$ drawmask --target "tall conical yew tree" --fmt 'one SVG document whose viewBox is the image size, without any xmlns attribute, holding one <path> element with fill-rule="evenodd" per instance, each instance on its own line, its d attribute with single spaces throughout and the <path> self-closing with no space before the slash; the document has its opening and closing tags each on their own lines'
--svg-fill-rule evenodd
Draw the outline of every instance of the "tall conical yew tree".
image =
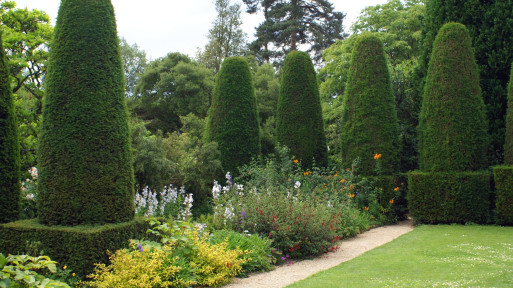
<svg viewBox="0 0 513 288">
<path fill-rule="evenodd" d="M 508 87 L 508 98 L 506 120 L 506 134 L 504 152 L 505 150 L 505 164 L 508 165 L 513 166 L 513 62 L 511 65 L 510 79 Z"/>
<path fill-rule="evenodd" d="M 113 6 L 110 0 L 63 0 L 60 5 L 54 37 L 51 47 L 46 86 L 47 91 L 43 109 L 39 153 L 39 221 L 44 224 L 55 225 L 69 225 L 124 222 L 134 218 L 134 183 L 128 121 L 128 114 L 124 97 L 124 85 L 122 64 Z"/>
<path fill-rule="evenodd" d="M 207 142 L 214 141 L 218 143 L 221 154 L 221 162 L 224 169 L 235 175 L 239 174 L 237 168 L 245 164 L 249 164 L 252 159 L 257 157 L 260 153 L 260 137 L 256 99 L 251 72 L 247 61 L 241 57 L 229 57 L 224 60 L 218 75 L 211 106 L 209 110 L 205 137 Z"/>
<path fill-rule="evenodd" d="M 17 130 L 17 124 L 13 99 L 9 78 L 9 71 L 6 63 L 5 54 L 2 43 L 2 37 L 0 32 L 0 223 L 13 221 L 18 218 L 20 203 L 20 149 Z"/>
<path fill-rule="evenodd" d="M 419 159 L 420 169 L 426 172 L 475 171 L 487 168 L 487 118 L 479 84 L 479 76 L 468 32 L 464 25 L 456 23 L 448 23 L 443 26 L 436 37 L 434 44 L 426 80 L 422 106 L 419 118 L 418 134 L 419 140 Z"/>
<path fill-rule="evenodd" d="M 312 61 L 307 52 L 291 51 L 286 57 L 284 61 L 276 115 L 276 133 L 277 141 L 280 145 L 287 146 L 292 154 L 300 160 L 304 169 L 311 168 L 314 162 L 318 166 L 327 166 L 327 149 L 319 95 L 319 89 L 316 79 L 316 75 Z"/>
<path fill-rule="evenodd" d="M 358 36 L 353 50 L 344 99 L 342 119 L 342 164 L 346 167 L 350 167 L 353 160 L 360 158 L 360 167 L 362 175 L 374 175 L 377 163 L 374 159 L 374 155 L 381 154 L 381 172 L 390 175 L 399 170 L 399 132 L 397 114 L 395 107 L 395 98 L 392 91 L 392 86 L 383 44 L 375 34 L 365 33 Z"/>
</svg>

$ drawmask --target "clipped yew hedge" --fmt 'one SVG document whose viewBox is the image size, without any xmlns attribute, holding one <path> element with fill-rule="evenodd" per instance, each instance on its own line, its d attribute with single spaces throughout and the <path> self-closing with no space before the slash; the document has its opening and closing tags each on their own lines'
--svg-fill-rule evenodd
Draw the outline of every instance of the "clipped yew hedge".
<svg viewBox="0 0 513 288">
<path fill-rule="evenodd" d="M 490 221 L 491 202 L 490 204 L 491 190 L 491 174 L 487 172 L 429 172 L 413 171 L 409 173 L 408 186 L 408 202 L 410 214 L 417 223 L 431 224 L 448 223 L 460 223 L 462 224 L 470 222 L 484 224 Z"/>
<path fill-rule="evenodd" d="M 205 136 L 206 142 L 217 141 L 221 156 L 221 162 L 225 171 L 229 171 L 234 175 L 238 175 L 238 167 L 250 163 L 252 159 L 258 157 L 260 153 L 260 136 L 256 98 L 251 72 L 247 61 L 241 57 L 229 57 L 223 61 L 222 67 L 218 73 L 211 106 L 208 113 L 206 133 Z"/>
<path fill-rule="evenodd" d="M 373 156 L 380 153 L 381 173 L 388 175 L 398 172 L 400 159 L 399 154 L 399 129 L 395 104 L 395 98 L 393 94 L 389 70 L 382 42 L 375 34 L 365 33 L 358 36 L 353 51 L 343 103 L 341 149 L 343 167 L 350 167 L 354 159 L 359 158 L 361 162 L 360 167 L 362 175 L 376 175 L 376 161 Z"/>
<path fill-rule="evenodd" d="M 17 128 L 18 126 L 16 118 L 9 77 L 9 70 L 7 66 L 5 53 L 2 43 L 2 36 L 0 31 L 0 223 L 10 222 L 18 219 L 20 207 L 20 149 Z"/>
<path fill-rule="evenodd" d="M 45 255 L 50 256 L 52 260 L 59 262 L 60 265 L 67 265 L 73 272 L 82 277 L 84 277 L 93 272 L 94 264 L 99 263 L 108 263 L 109 261 L 107 250 L 113 253 L 119 249 L 128 247 L 128 239 L 142 239 L 146 237 L 146 232 L 150 227 L 148 219 L 138 217 L 131 221 L 122 223 L 91 226 L 46 226 L 38 223 L 36 219 L 26 220 L 22 220 L 5 224 L 0 224 L 0 253 L 9 254 L 25 254 L 27 250 L 27 244 L 37 244 L 38 251 L 44 251 Z"/>
<path fill-rule="evenodd" d="M 496 200 L 496 204 L 497 224 L 506 225 L 513 225 L 513 166 L 498 166 L 493 169 L 495 185 Z"/>
<path fill-rule="evenodd" d="M 421 171 L 441 172 L 446 171 L 477 171 L 487 168 L 488 129 L 485 107 L 481 94 L 478 69 L 475 60 L 469 34 L 464 25 L 456 23 L 449 23 L 442 26 L 434 42 L 433 50 L 427 74 L 422 106 L 419 117 L 418 135 L 419 145 L 419 165 Z"/>
<path fill-rule="evenodd" d="M 300 160 L 303 169 L 311 168 L 315 161 L 315 166 L 319 167 L 323 167 L 327 166 L 327 149 L 322 112 L 319 95 L 319 90 L 316 78 L 316 73 L 310 56 L 305 52 L 295 51 L 291 51 L 286 57 L 283 63 L 281 81 L 276 114 L 276 137 L 277 143 L 290 149 L 290 153 Z"/>
<path fill-rule="evenodd" d="M 85 1 L 63 0 L 59 9 L 55 33 L 50 52 L 46 80 L 46 93 L 42 114 L 42 125 L 39 143 L 39 200 L 39 221 L 44 224 L 53 225 L 69 225 L 115 223 L 133 220 L 134 214 L 134 180 L 132 164 L 132 154 L 129 134 L 128 115 L 124 97 L 124 77 L 113 7 L 110 0 L 91 0 Z"/>
</svg>

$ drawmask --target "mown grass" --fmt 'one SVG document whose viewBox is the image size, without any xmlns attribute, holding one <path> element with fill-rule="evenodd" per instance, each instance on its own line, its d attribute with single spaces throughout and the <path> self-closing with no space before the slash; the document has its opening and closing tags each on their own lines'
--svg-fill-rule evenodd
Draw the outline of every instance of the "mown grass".
<svg viewBox="0 0 513 288">
<path fill-rule="evenodd" d="M 394 287 L 513 287 L 513 227 L 482 226 L 474 225 L 461 226 L 457 225 L 441 225 L 439 226 L 420 226 L 413 231 L 387 244 L 370 251 L 357 258 L 293 284 L 288 287 Z"/>
</svg>

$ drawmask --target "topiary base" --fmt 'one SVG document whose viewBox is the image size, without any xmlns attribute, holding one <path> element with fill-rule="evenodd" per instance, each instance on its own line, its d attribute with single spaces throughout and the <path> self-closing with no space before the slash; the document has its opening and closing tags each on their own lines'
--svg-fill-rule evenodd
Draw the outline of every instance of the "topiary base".
<svg viewBox="0 0 513 288">
<path fill-rule="evenodd" d="M 92 272 L 95 263 L 107 263 L 109 259 L 106 250 L 113 252 L 119 249 L 128 247 L 128 239 L 139 239 L 143 238 L 150 227 L 149 222 L 146 218 L 136 218 L 135 220 L 123 223 L 91 226 L 75 226 L 71 227 L 59 226 L 46 226 L 38 223 L 36 219 L 16 221 L 4 224 L 0 224 L 0 252 L 6 254 L 26 254 L 28 245 L 37 243 L 38 251 L 43 253 L 61 265 L 66 265 L 83 278 Z"/>
<path fill-rule="evenodd" d="M 461 224 L 470 222 L 484 224 L 489 222 L 491 213 L 490 205 L 491 187 L 491 175 L 488 171 L 478 172 L 443 172 L 431 173 L 416 171 L 411 171 L 408 176 L 408 202 L 410 214 L 413 218 L 416 224 L 462 223 Z"/>
<path fill-rule="evenodd" d="M 493 168 L 494 177 L 496 193 L 496 204 L 497 220 L 497 224 L 504 225 L 513 225 L 513 166 L 499 166 Z"/>
</svg>

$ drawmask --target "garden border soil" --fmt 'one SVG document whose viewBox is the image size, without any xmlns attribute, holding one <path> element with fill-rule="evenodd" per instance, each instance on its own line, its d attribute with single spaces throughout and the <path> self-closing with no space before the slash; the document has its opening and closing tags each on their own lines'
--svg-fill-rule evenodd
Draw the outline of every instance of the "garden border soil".
<svg viewBox="0 0 513 288">
<path fill-rule="evenodd" d="M 302 280 L 314 274 L 338 265 L 343 262 L 350 260 L 366 252 L 389 242 L 413 230 L 414 228 L 411 220 L 407 220 L 394 225 L 385 226 L 372 229 L 353 238 L 343 240 L 337 244 L 340 248 L 338 250 L 310 260 L 305 260 L 280 266 L 272 271 L 252 274 L 248 277 L 242 279 L 236 278 L 228 285 L 223 287 L 230 288 L 265 288 L 273 288 L 284 287 L 297 281 Z"/>
</svg>

